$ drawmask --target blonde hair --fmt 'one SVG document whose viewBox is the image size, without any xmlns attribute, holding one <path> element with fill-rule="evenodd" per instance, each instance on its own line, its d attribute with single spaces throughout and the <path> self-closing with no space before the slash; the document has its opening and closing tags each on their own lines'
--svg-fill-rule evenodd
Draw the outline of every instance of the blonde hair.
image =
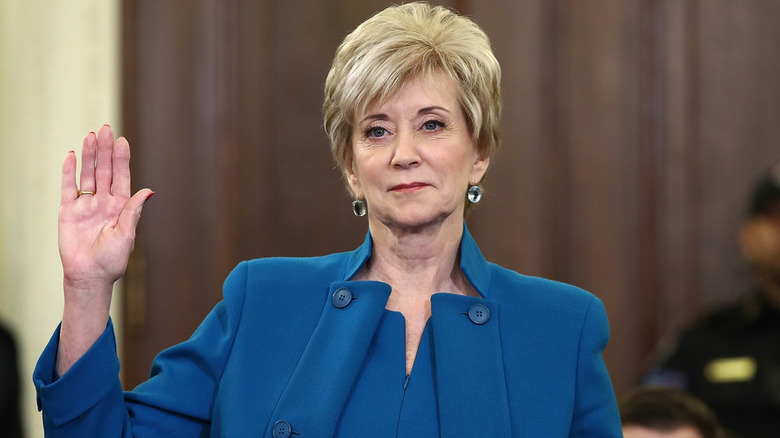
<svg viewBox="0 0 780 438">
<path fill-rule="evenodd" d="M 330 140 L 332 154 L 338 166 L 344 171 L 352 156 L 351 136 L 355 116 L 366 111 L 369 106 L 392 97 L 406 84 L 421 76 L 443 75 L 452 79 L 459 90 L 459 100 L 473 140 L 482 156 L 491 156 L 500 145 L 499 125 L 501 112 L 500 66 L 491 50 L 489 40 L 483 31 L 471 20 L 440 6 L 433 7 L 424 1 L 390 7 L 376 14 L 360 25 L 346 37 L 337 50 L 325 83 L 325 96 L 323 106 L 324 128 Z"/>
</svg>

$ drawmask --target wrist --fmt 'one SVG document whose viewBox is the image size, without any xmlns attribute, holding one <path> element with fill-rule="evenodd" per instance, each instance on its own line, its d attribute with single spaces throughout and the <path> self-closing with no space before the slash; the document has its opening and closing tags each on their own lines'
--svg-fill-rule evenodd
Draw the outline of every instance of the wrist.
<svg viewBox="0 0 780 438">
<path fill-rule="evenodd" d="M 113 288 L 114 281 L 98 278 L 70 278 L 66 275 L 63 280 L 63 287 L 66 300 L 70 297 L 89 297 L 103 295 L 111 295 Z"/>
<path fill-rule="evenodd" d="M 113 282 L 103 281 L 96 279 L 73 281 L 65 280 L 63 285 L 64 291 L 64 303 L 63 320 L 65 320 L 70 316 L 75 317 L 75 320 L 85 322 L 94 320 L 105 323 L 107 320 L 110 307 L 113 288 Z"/>
<path fill-rule="evenodd" d="M 98 293 L 94 290 L 88 291 L 91 293 L 77 293 L 82 291 L 71 291 L 65 294 L 65 304 L 62 318 L 56 364 L 57 373 L 61 376 L 65 374 L 72 365 L 89 350 L 96 340 L 104 333 L 109 319 L 110 293 Z"/>
</svg>

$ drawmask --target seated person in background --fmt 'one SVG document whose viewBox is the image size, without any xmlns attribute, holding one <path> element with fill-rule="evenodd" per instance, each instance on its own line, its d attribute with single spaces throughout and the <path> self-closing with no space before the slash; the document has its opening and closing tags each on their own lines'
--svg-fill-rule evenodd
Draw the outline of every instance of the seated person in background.
<svg viewBox="0 0 780 438">
<path fill-rule="evenodd" d="M 739 233 L 739 245 L 755 280 L 753 290 L 738 302 L 700 317 L 684 331 L 672 351 L 668 352 L 645 379 L 645 383 L 672 386 L 685 390 L 704 401 L 715 413 L 725 428 L 744 438 L 780 437 L 780 163 L 776 163 L 756 186 L 749 204 L 748 216 Z"/>
<path fill-rule="evenodd" d="M 702 402 L 689 394 L 673 388 L 651 387 L 645 387 L 634 391 L 620 401 L 619 406 L 624 438 L 725 438 L 716 418 L 710 409 Z"/>
<path fill-rule="evenodd" d="M 16 343 L 12 334 L 0 323 L 0 435 L 4 438 L 18 438 L 22 436 L 21 425 L 21 420 L 19 400 L 19 378 Z"/>
</svg>

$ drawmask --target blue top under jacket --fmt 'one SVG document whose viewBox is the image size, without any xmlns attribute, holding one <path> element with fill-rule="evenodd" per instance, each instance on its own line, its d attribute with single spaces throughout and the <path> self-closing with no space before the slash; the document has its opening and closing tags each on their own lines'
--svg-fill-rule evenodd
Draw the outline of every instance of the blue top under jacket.
<svg viewBox="0 0 780 438">
<path fill-rule="evenodd" d="M 160 352 L 153 364 L 150 379 L 130 392 L 123 392 L 118 377 L 119 365 L 111 322 L 96 343 L 62 378 L 54 378 L 59 329 L 54 334 L 38 362 L 33 376 L 47 436 L 54 437 L 362 437 L 593 437 L 622 437 L 615 395 L 601 354 L 610 336 L 605 310 L 599 299 L 577 287 L 516 273 L 486 261 L 465 226 L 459 255 L 462 270 L 481 297 L 438 293 L 431 298 L 432 315 L 427 324 L 411 376 L 405 373 L 404 321 L 402 315 L 385 309 L 391 286 L 381 282 L 349 281 L 365 264 L 373 250 L 370 234 L 356 251 L 311 258 L 270 258 L 241 262 L 225 280 L 223 301 L 215 307 L 188 341 Z"/>
</svg>

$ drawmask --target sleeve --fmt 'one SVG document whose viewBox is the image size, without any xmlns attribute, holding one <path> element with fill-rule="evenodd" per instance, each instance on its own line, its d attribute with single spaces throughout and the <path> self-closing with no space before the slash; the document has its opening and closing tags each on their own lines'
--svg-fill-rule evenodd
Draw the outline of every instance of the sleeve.
<svg viewBox="0 0 780 438">
<path fill-rule="evenodd" d="M 208 435 L 213 405 L 223 370 L 231 349 L 240 320 L 246 288 L 246 263 L 241 263 L 227 278 L 224 289 L 224 299 L 213 309 L 188 341 L 165 350 L 156 357 L 153 363 L 150 379 L 129 392 L 123 392 L 118 374 L 119 368 L 113 326 L 110 320 L 104 333 L 82 357 L 63 376 L 55 378 L 55 365 L 59 334 L 59 327 L 43 352 L 36 366 L 33 377 L 38 396 L 38 406 L 42 413 L 46 437 L 104 436 L 139 437 L 198 436 Z"/>
<path fill-rule="evenodd" d="M 619 413 L 613 387 L 605 364 L 603 360 L 602 353 L 607 344 L 609 337 L 609 328 L 605 308 L 599 299 L 594 298 L 586 314 L 581 335 L 577 367 L 575 405 L 570 437 L 590 437 L 595 438 L 622 437 L 622 431 Z"/>
</svg>

